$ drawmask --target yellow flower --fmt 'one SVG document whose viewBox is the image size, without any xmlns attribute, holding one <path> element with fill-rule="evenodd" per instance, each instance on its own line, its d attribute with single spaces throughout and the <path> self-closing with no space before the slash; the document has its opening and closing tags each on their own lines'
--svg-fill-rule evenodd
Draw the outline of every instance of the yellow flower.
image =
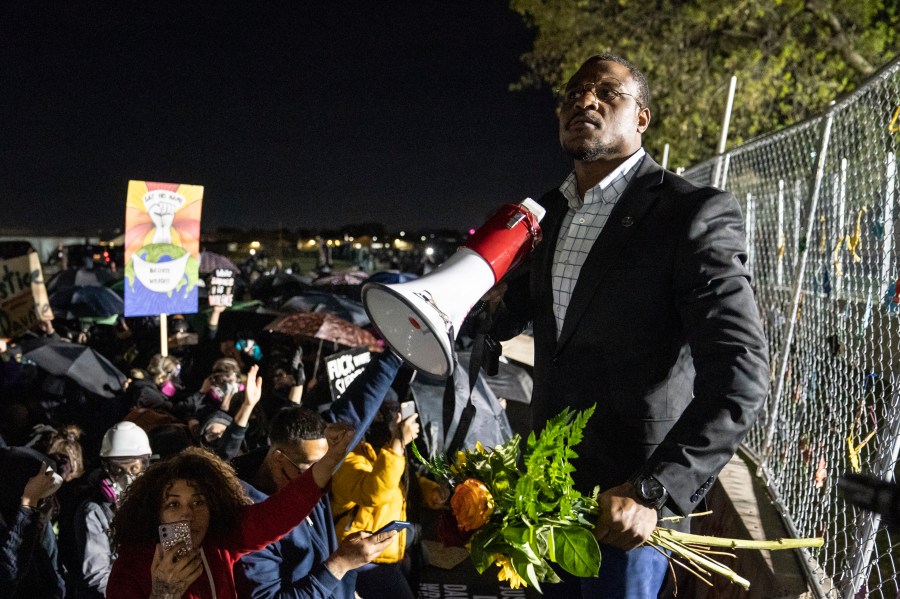
<svg viewBox="0 0 900 599">
<path fill-rule="evenodd" d="M 511 589 L 517 589 L 523 586 L 527 588 L 527 583 L 516 571 L 512 566 L 510 558 L 500 554 L 493 554 L 494 563 L 500 567 L 497 577 L 499 581 L 508 581 Z"/>
<path fill-rule="evenodd" d="M 480 453 L 485 455 L 486 451 L 484 447 L 480 441 L 476 441 L 475 449 Z"/>
<path fill-rule="evenodd" d="M 450 466 L 450 471 L 454 474 L 458 475 L 462 472 L 467 462 L 467 458 L 466 454 L 462 451 L 458 451 L 456 459 L 454 464 Z"/>
<path fill-rule="evenodd" d="M 476 530 L 487 522 L 494 511 L 494 501 L 487 487 L 479 480 L 470 478 L 457 486 L 451 499 L 451 507 L 460 529 L 467 531 Z"/>
</svg>

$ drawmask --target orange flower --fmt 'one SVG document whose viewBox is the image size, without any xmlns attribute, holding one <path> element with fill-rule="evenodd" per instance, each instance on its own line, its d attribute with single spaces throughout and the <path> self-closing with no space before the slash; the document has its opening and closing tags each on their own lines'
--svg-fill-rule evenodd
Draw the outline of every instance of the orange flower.
<svg viewBox="0 0 900 599">
<path fill-rule="evenodd" d="M 469 531 L 478 529 L 488 521 L 494 510 L 494 501 L 487 487 L 479 480 L 471 478 L 457 486 L 451 499 L 451 507 L 461 530 Z"/>
</svg>

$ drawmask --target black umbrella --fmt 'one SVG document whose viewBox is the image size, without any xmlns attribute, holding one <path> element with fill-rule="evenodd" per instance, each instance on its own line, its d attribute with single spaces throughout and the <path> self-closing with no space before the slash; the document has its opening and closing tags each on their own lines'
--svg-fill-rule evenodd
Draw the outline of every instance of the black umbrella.
<svg viewBox="0 0 900 599">
<path fill-rule="evenodd" d="M 77 286 L 105 286 L 109 283 L 118 279 L 117 274 L 106 268 L 80 268 L 62 271 L 51 277 L 47 282 L 47 289 L 50 293 Z"/>
<path fill-rule="evenodd" d="M 211 273 L 218 269 L 226 269 L 230 270 L 236 275 L 242 271 L 230 260 L 226 257 L 210 251 L 201 251 L 200 256 L 199 273 Z"/>
<path fill-rule="evenodd" d="M 225 310 L 221 315 L 216 335 L 217 341 L 234 340 L 244 337 L 255 338 L 262 333 L 263 328 L 280 314 L 276 312 L 260 307 L 254 308 L 232 309 Z"/>
<path fill-rule="evenodd" d="M 106 287 L 86 286 L 66 288 L 52 293 L 49 299 L 51 307 L 56 315 L 68 319 L 95 317 L 105 317 L 124 313 L 124 300 L 112 290 Z"/>
<path fill-rule="evenodd" d="M 23 355 L 23 359 L 27 359 L 50 374 L 67 377 L 89 392 L 108 398 L 114 397 L 116 391 L 120 391 L 126 378 L 110 361 L 90 347 L 73 343 L 61 342 L 43 345 Z"/>
<path fill-rule="evenodd" d="M 277 272 L 271 275 L 266 275 L 260 277 L 250 285 L 249 291 L 252 298 L 269 302 L 275 305 L 279 305 L 290 298 L 300 294 L 311 287 L 295 275 L 290 274 L 283 272 Z"/>
</svg>

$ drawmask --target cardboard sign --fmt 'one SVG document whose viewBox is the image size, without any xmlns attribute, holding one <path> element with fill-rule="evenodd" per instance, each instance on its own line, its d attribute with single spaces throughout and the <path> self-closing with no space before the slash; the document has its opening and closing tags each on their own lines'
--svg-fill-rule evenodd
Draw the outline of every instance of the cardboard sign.
<svg viewBox="0 0 900 599">
<path fill-rule="evenodd" d="M 203 186 L 137 181 L 129 181 L 127 196 L 125 246 L 125 316 L 140 316 L 197 312 L 198 299 L 200 223 L 203 191 Z"/>
<path fill-rule="evenodd" d="M 330 389 L 334 400 L 339 399 L 353 380 L 359 375 L 371 360 L 371 354 L 365 345 L 342 352 L 331 355 L 324 359 Z"/>
<path fill-rule="evenodd" d="M 210 306 L 220 306 L 231 307 L 233 303 L 233 292 L 235 281 L 235 273 L 230 269 L 216 269 L 209 280 L 208 289 L 208 302 Z"/>
<path fill-rule="evenodd" d="M 38 254 L 33 250 L 24 255 L 0 261 L 0 337 L 11 338 L 21 334 L 30 329 L 41 320 L 53 320 L 53 314 L 49 303 Z"/>
<path fill-rule="evenodd" d="M 463 584 L 457 583 L 420 581 L 416 596 L 421 599 L 525 599 L 529 596 L 525 589 L 518 589 L 502 588 L 495 584 L 477 582 L 473 584 Z"/>
</svg>

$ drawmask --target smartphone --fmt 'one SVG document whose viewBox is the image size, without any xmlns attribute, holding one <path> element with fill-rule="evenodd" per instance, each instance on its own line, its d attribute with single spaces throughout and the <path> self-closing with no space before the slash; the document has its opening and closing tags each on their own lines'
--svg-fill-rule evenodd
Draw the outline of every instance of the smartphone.
<svg viewBox="0 0 900 599">
<path fill-rule="evenodd" d="M 400 407 L 401 421 L 406 419 L 416 413 L 416 408 L 414 399 L 410 401 L 401 402 Z"/>
<path fill-rule="evenodd" d="M 403 529 L 408 529 L 413 525 L 409 522 L 405 521 L 394 520 L 389 523 L 376 531 L 373 534 L 377 535 L 378 534 L 391 531 L 399 531 Z"/>
<path fill-rule="evenodd" d="M 192 543 L 190 523 L 186 521 L 181 521 L 172 523 L 159 525 L 158 529 L 160 542 L 163 548 L 166 553 L 179 543 L 184 542 L 184 546 L 179 550 L 178 557 L 182 556 L 192 549 Z"/>
</svg>

